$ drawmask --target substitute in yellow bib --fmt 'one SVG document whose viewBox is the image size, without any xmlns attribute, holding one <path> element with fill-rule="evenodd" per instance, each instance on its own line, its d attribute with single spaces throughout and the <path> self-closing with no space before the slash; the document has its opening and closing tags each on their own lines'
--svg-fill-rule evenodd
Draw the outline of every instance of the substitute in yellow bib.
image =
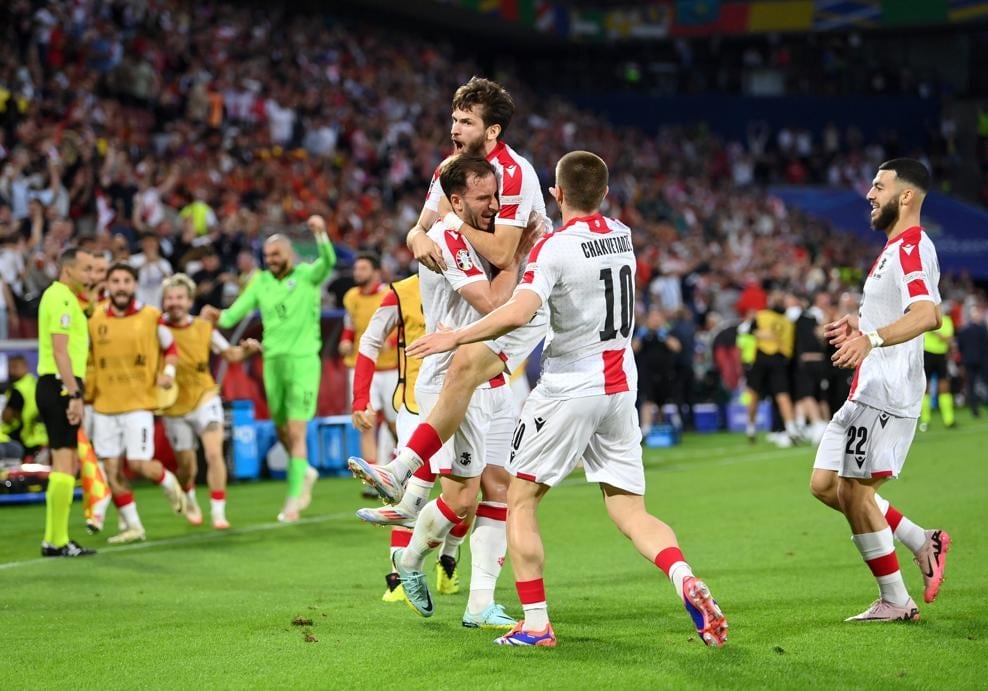
<svg viewBox="0 0 988 691">
<path fill-rule="evenodd" d="M 201 441 L 206 459 L 212 523 L 215 529 L 228 529 L 230 525 L 225 515 L 227 471 L 222 449 L 224 414 L 217 386 L 210 369 L 210 353 L 216 353 L 231 362 L 238 362 L 262 350 L 260 343 L 253 339 L 246 339 L 234 347 L 216 330 L 211 322 L 189 314 L 195 294 L 195 284 L 187 275 L 180 273 L 165 279 L 162 285 L 163 313 L 160 323 L 169 330 L 177 346 L 179 355 L 176 373 L 178 396 L 174 404 L 161 412 L 168 438 L 175 453 L 178 466 L 178 479 L 185 493 L 186 503 L 185 517 L 194 525 L 201 525 L 203 518 L 195 493 L 197 466 L 196 442 Z"/>
<path fill-rule="evenodd" d="M 94 554 L 68 537 L 68 523 L 78 465 L 77 436 L 83 413 L 83 394 L 89 343 L 86 318 L 76 297 L 90 282 L 93 258 L 90 254 L 74 248 L 64 250 L 59 259 L 59 278 L 46 289 L 39 304 L 38 377 L 35 400 L 40 418 L 46 428 L 52 463 L 46 495 L 46 526 L 41 551 L 43 557 L 74 557 Z"/>
<path fill-rule="evenodd" d="M 948 357 L 955 333 L 954 323 L 948 313 L 948 309 L 943 309 L 942 324 L 937 330 L 924 333 L 924 369 L 928 386 L 936 378 L 937 400 L 938 408 L 945 427 L 952 428 L 955 424 L 954 404 L 948 369 Z M 923 432 L 927 431 L 932 415 L 931 408 L 931 395 L 929 389 L 923 398 L 920 417 L 919 429 Z"/>
<path fill-rule="evenodd" d="M 130 468 L 138 474 L 160 485 L 174 510 L 180 514 L 184 509 L 185 498 L 177 479 L 154 458 L 154 431 L 153 412 L 157 405 L 156 385 L 166 389 L 174 385 L 178 352 L 171 331 L 158 323 L 162 313 L 157 308 L 136 302 L 137 271 L 127 264 L 117 263 L 110 267 L 107 277 L 108 301 L 97 309 L 88 322 L 95 376 L 94 421 L 93 446 L 98 457 L 104 463 L 114 500 L 127 527 L 118 535 L 109 539 L 112 544 L 145 539 L 145 534 L 129 484 L 121 471 L 122 459 L 126 459 Z"/>
<path fill-rule="evenodd" d="M 394 283 L 370 318 L 366 329 L 359 340 L 354 372 L 353 399 L 353 422 L 355 427 L 363 432 L 373 430 L 380 406 L 386 405 L 397 413 L 397 436 L 399 445 L 403 447 L 418 424 L 418 409 L 415 399 L 415 387 L 422 360 L 406 358 L 405 347 L 426 333 L 419 284 L 418 274 Z M 397 382 L 386 399 L 375 363 L 392 331 L 397 331 Z M 381 509 L 361 509 L 357 515 L 367 519 L 361 512 L 369 511 L 392 517 L 391 523 L 402 525 L 410 523 L 415 517 L 405 513 L 398 507 L 385 507 Z M 387 602 L 396 602 L 404 599 L 397 573 L 392 572 L 386 575 L 387 588 L 382 599 Z M 414 475 L 409 481 L 407 495 L 428 498 L 433 482 L 424 482 Z M 407 546 L 410 533 L 406 528 L 393 527 L 391 539 L 391 549 Z"/>
<path fill-rule="evenodd" d="M 760 399 L 769 396 L 774 397 L 785 425 L 786 435 L 784 447 L 801 440 L 795 421 L 794 412 L 790 391 L 791 386 L 790 363 L 794 351 L 795 325 L 785 316 L 785 295 L 780 291 L 773 291 L 769 297 L 769 307 L 758 311 L 755 315 L 752 333 L 755 339 L 756 351 L 754 362 L 747 374 L 749 420 L 746 431 L 750 442 L 755 440 L 757 410 Z"/>
<path fill-rule="evenodd" d="M 377 255 L 369 253 L 360 253 L 355 260 L 353 270 L 355 286 L 346 292 L 342 301 L 345 310 L 344 329 L 340 343 L 340 352 L 349 370 L 351 395 L 355 388 L 355 372 L 359 344 L 375 313 L 389 289 L 380 281 L 380 261 Z M 396 411 L 387 403 L 397 384 L 398 374 L 398 355 L 395 343 L 389 339 L 384 340 L 374 361 L 375 367 L 374 385 L 371 390 L 371 405 L 383 414 L 393 439 L 396 435 Z M 390 456 L 391 448 L 377 448 L 376 425 L 361 432 L 361 456 L 372 461 L 377 458 Z"/>
<path fill-rule="evenodd" d="M 48 444 L 47 430 L 41 420 L 36 401 L 37 378 L 31 373 L 26 359 L 20 355 L 10 357 L 8 364 L 8 371 L 11 384 L 3 414 L 0 432 L 8 436 L 12 440 L 20 443 L 26 454 L 32 455 Z"/>
</svg>

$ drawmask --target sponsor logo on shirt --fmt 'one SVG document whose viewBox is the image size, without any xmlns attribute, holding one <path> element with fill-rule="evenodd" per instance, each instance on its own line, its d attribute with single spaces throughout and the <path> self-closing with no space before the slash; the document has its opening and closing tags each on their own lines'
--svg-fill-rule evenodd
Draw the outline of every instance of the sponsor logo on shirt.
<svg viewBox="0 0 988 691">
<path fill-rule="evenodd" d="M 60 319 L 60 324 L 62 328 L 69 328 L 71 323 L 71 318 L 69 314 L 63 314 Z"/>
<path fill-rule="evenodd" d="M 909 256 L 915 247 L 915 245 L 913 244 L 903 244 L 902 247 L 903 251 Z"/>
<path fill-rule="evenodd" d="M 513 164 L 504 168 L 505 173 L 510 177 L 513 177 L 517 169 L 517 166 Z"/>
</svg>

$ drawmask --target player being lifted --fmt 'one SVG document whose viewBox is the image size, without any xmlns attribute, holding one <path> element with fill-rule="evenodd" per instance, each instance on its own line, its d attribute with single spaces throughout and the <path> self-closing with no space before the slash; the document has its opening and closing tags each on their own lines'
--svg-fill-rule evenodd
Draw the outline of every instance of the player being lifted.
<svg viewBox="0 0 988 691">
<path fill-rule="evenodd" d="M 432 616 L 433 605 L 425 580 L 422 564 L 427 554 L 444 540 L 472 512 L 483 481 L 485 502 L 481 513 L 504 513 L 503 494 L 508 479 L 503 473 L 517 410 L 503 373 L 476 390 L 468 405 L 464 419 L 453 438 L 432 459 L 432 473 L 441 473 L 442 495 L 420 509 L 409 546 L 394 553 L 393 561 L 409 602 L 421 616 Z M 443 245 L 447 267 L 440 275 L 421 267 L 419 276 L 427 333 L 435 330 L 439 324 L 465 325 L 507 301 L 518 279 L 517 260 L 491 282 L 482 268 L 480 258 L 463 235 L 449 229 L 446 220 L 437 222 L 428 235 Z M 477 228 L 490 227 L 499 211 L 495 171 L 491 163 L 478 156 L 458 155 L 445 161 L 439 177 L 459 223 L 466 222 Z M 492 598 L 504 551 L 503 521 L 499 554 L 486 540 L 471 543 L 474 549 L 470 599 L 462 620 L 465 627 L 510 627 L 515 623 Z M 424 361 L 416 386 L 416 400 L 427 414 L 437 400 L 451 357 L 441 355 Z"/>
<path fill-rule="evenodd" d="M 123 461 L 139 475 L 161 485 L 173 509 L 180 514 L 185 509 L 185 497 L 175 476 L 155 459 L 153 410 L 157 407 L 155 385 L 168 389 L 173 385 L 178 352 L 170 331 L 159 324 L 161 314 L 157 307 L 144 305 L 135 299 L 138 272 L 128 264 L 118 263 L 110 267 L 107 277 L 108 301 L 97 307 L 88 324 L 94 369 L 94 430 L 92 442 L 97 455 L 104 465 L 115 503 L 125 526 L 121 533 L 109 539 L 111 543 L 131 542 L 145 539 L 145 533 L 130 486 L 123 474 Z M 162 353 L 165 365 L 160 367 Z"/>
<path fill-rule="evenodd" d="M 259 309 L 263 330 L 263 355 L 265 394 L 279 439 L 290 456 L 287 474 L 288 491 L 283 510 L 277 515 L 280 522 L 295 522 L 311 500 L 312 488 L 318 478 L 318 472 L 308 464 L 306 442 L 307 424 L 315 416 L 321 373 L 320 351 L 322 346 L 320 322 L 321 304 L 321 286 L 335 266 L 336 254 L 327 234 L 324 220 L 319 216 L 311 216 L 306 223 L 314 237 L 319 255 L 313 263 L 296 264 L 290 239 L 280 235 L 272 235 L 265 242 L 263 251 L 266 270 L 258 272 L 231 306 L 221 312 L 212 307 L 203 308 L 200 316 L 225 328 L 230 328 L 246 317 L 255 309 Z"/>
<path fill-rule="evenodd" d="M 670 527 L 647 512 L 644 502 L 645 481 L 635 405 L 637 372 L 631 345 L 634 316 L 635 259 L 629 227 L 599 214 L 599 206 L 607 192 L 608 170 L 603 160 L 591 153 L 577 150 L 564 156 L 556 166 L 556 186 L 551 190 L 562 212 L 563 227 L 542 239 L 532 250 L 521 282 L 510 301 L 470 326 L 428 335 L 409 347 L 409 356 L 421 356 L 452 350 L 461 344 L 486 341 L 525 327 L 539 310 L 547 305 L 552 335 L 546 346 L 541 379 L 525 403 L 512 442 L 513 453 L 507 469 L 513 476 L 508 494 L 508 548 L 525 617 L 511 632 L 495 641 L 501 645 L 554 646 L 557 641 L 548 617 L 543 578 L 544 553 L 536 515 L 541 498 L 573 470 L 582 457 L 588 481 L 599 483 L 610 518 L 644 556 L 668 574 L 705 644 L 719 646 L 726 641 L 727 623 L 705 584 L 694 576 Z"/>
<path fill-rule="evenodd" d="M 505 269 L 519 256 L 523 256 L 545 217 L 545 205 L 537 175 L 532 165 L 500 140 L 514 112 L 514 105 L 509 94 L 493 81 L 474 77 L 454 93 L 451 136 L 458 152 L 486 156 L 498 175 L 500 205 L 492 233 L 466 223 L 451 211 L 443 217 L 447 229 L 463 236 L 478 254 L 499 269 Z M 461 349 L 453 356 L 439 397 L 424 423 L 419 425 L 391 463 L 371 467 L 361 459 L 351 459 L 350 468 L 354 475 L 375 489 L 389 503 L 397 504 L 402 499 L 408 479 L 432 457 L 454 434 L 463 420 L 468 403 L 475 389 L 508 370 L 514 372 L 545 336 L 546 318 L 541 312 L 523 329 L 519 329 L 490 344 L 474 344 Z M 444 195 L 438 168 L 418 223 L 408 232 L 408 242 L 418 261 L 427 268 L 440 272 L 447 268 L 441 248 L 424 232 L 440 218 L 440 211 L 449 207 L 441 202 Z"/>
<path fill-rule="evenodd" d="M 887 621 L 919 619 L 919 610 L 907 592 L 894 548 L 893 535 L 913 552 L 924 579 L 924 599 L 928 604 L 936 598 L 942 581 L 951 537 L 943 530 L 922 530 L 876 493 L 887 479 L 899 477 L 914 436 L 925 389 L 922 334 L 940 327 L 939 264 L 933 243 L 919 224 L 923 200 L 930 183 L 929 171 L 917 160 L 900 158 L 881 163 L 867 197 L 871 207 L 871 227 L 886 234 L 888 241 L 866 277 L 858 316 L 847 315 L 825 327 L 825 335 L 838 349 L 832 359 L 837 366 L 855 370 L 850 395 L 827 426 L 817 452 L 810 489 L 820 501 L 844 514 L 851 528 L 854 543 L 879 584 L 880 597 L 867 610 L 847 621 Z"/>
<path fill-rule="evenodd" d="M 178 478 L 186 494 L 186 518 L 194 525 L 201 525 L 203 517 L 195 495 L 195 482 L 197 471 L 196 439 L 201 441 L 207 465 L 207 481 L 210 492 L 211 521 L 215 529 L 226 529 L 230 527 L 225 513 L 227 472 L 223 452 L 223 408 L 209 365 L 210 352 L 217 353 L 229 362 L 239 362 L 262 350 L 260 345 L 255 339 L 245 339 L 239 346 L 233 346 L 216 330 L 211 322 L 189 315 L 195 292 L 195 284 L 187 275 L 180 273 L 165 279 L 162 283 L 163 314 L 159 323 L 168 328 L 178 348 L 179 356 L 176 372 L 177 397 L 173 405 L 162 411 L 167 436 L 176 455 Z"/>
</svg>

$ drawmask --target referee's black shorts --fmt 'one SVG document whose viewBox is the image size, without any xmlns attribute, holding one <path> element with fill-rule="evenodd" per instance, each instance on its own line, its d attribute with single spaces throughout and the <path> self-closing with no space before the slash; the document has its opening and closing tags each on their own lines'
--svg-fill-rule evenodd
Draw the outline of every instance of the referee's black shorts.
<svg viewBox="0 0 988 691">
<path fill-rule="evenodd" d="M 62 381 L 54 375 L 42 375 L 38 381 L 36 389 L 36 401 L 40 417 L 46 428 L 50 449 L 76 448 L 78 443 L 78 433 L 79 425 L 73 425 L 68 422 L 67 413 L 68 406 L 71 399 L 63 388 Z M 83 381 L 77 377 L 78 389 L 83 391 Z"/>
</svg>

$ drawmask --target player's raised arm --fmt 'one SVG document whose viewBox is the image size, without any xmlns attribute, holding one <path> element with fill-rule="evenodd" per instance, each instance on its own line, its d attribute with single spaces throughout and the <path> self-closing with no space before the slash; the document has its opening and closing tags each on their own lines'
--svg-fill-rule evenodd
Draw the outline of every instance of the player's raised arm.
<svg viewBox="0 0 988 691">
<path fill-rule="evenodd" d="M 258 301 L 257 297 L 256 278 L 257 274 L 250 280 L 231 306 L 221 311 L 208 307 L 204 307 L 200 316 L 215 323 L 221 328 L 227 329 L 232 327 L 241 321 L 257 308 Z"/>
<path fill-rule="evenodd" d="M 317 285 L 325 281 L 335 266 L 337 259 L 334 247 L 327 234 L 324 220 L 321 216 L 313 215 L 307 221 L 307 226 L 316 241 L 318 257 L 311 265 L 309 276 L 310 282 Z"/>
</svg>

